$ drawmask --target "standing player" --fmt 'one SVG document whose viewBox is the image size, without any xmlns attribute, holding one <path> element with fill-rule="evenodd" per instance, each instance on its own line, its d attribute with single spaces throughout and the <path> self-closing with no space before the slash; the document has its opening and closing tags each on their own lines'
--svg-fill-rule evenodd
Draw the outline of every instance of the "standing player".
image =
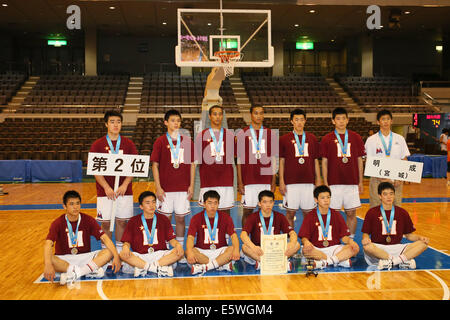
<svg viewBox="0 0 450 320">
<path fill-rule="evenodd" d="M 182 246 L 184 245 L 185 225 L 185 216 L 190 213 L 190 200 L 193 194 L 195 173 L 194 154 L 194 146 L 191 138 L 180 133 L 181 122 L 182 120 L 181 115 L 177 110 L 171 109 L 165 113 L 164 119 L 164 123 L 167 128 L 167 133 L 161 136 L 154 142 L 153 149 L 151 156 L 152 170 L 156 188 L 157 204 L 157 211 L 167 216 L 171 222 L 172 213 L 175 213 L 175 217 L 176 225 L 175 229 L 176 239 Z M 183 258 L 180 262 L 184 262 Z"/>
<path fill-rule="evenodd" d="M 114 200 L 116 201 L 115 224 L 115 236 L 117 249 L 120 253 L 122 246 L 121 239 L 128 220 L 133 216 L 133 206 L 132 177 L 120 177 L 118 190 L 115 193 L 114 189 L 115 176 L 96 176 L 97 202 L 97 219 L 101 224 L 103 231 L 111 238 L 110 226 L 111 214 Z M 129 139 L 120 135 L 123 118 L 119 112 L 113 110 L 105 112 L 104 120 L 107 131 L 106 136 L 100 138 L 93 143 L 89 152 L 102 153 L 127 154 L 137 155 L 138 153 L 135 144 Z"/>
<path fill-rule="evenodd" d="M 247 216 L 251 214 L 256 207 L 258 202 L 258 194 L 264 190 L 270 190 L 274 193 L 276 186 L 276 177 L 273 166 L 275 162 L 272 156 L 272 131 L 268 128 L 263 127 L 264 113 L 264 108 L 261 106 L 253 106 L 250 108 L 251 122 L 250 126 L 245 128 L 237 133 L 236 138 L 237 157 L 238 157 L 237 167 L 238 189 L 242 196 L 242 203 L 244 208 L 242 219 L 242 226 L 244 226 Z"/>
<path fill-rule="evenodd" d="M 377 113 L 377 122 L 381 129 L 375 134 L 368 138 L 365 144 L 365 151 L 367 156 L 396 159 L 399 160 L 406 160 L 410 153 L 404 137 L 391 131 L 392 119 L 392 113 L 388 110 L 382 110 Z M 395 188 L 395 205 L 400 207 L 402 200 L 402 195 L 403 185 L 402 181 L 371 177 L 369 185 L 370 199 L 370 209 L 381 204 L 378 192 L 378 185 L 382 182 L 392 182 Z"/>
<path fill-rule="evenodd" d="M 371 266 L 377 265 L 380 270 L 385 268 L 390 269 L 394 266 L 398 265 L 403 268 L 416 269 L 416 264 L 414 258 L 426 250 L 428 245 L 429 239 L 425 237 L 413 234 L 415 228 L 407 211 L 400 207 L 394 205 L 395 193 L 395 188 L 390 182 L 381 182 L 378 187 L 378 194 L 381 201 L 380 205 L 370 209 L 366 214 L 362 228 L 363 235 L 362 242 L 366 262 Z M 403 237 L 414 243 L 400 243 Z"/>
<path fill-rule="evenodd" d="M 300 248 L 297 235 L 284 215 L 276 211 L 273 211 L 274 201 L 274 192 L 267 190 L 263 190 L 258 195 L 258 203 L 260 210 L 256 211 L 249 215 L 243 228 L 241 234 L 241 239 L 243 243 L 242 248 L 242 255 L 247 263 L 254 265 L 256 270 L 260 270 L 260 258 L 264 253 L 261 247 L 261 234 L 274 235 L 283 233 L 288 234 L 289 240 L 285 254 L 287 258 L 288 258 L 295 254 Z M 289 272 L 292 268 L 291 263 L 288 263 Z"/>
<path fill-rule="evenodd" d="M 205 273 L 206 271 L 216 269 L 221 270 L 232 271 L 232 260 L 239 260 L 239 240 L 235 231 L 233 222 L 229 214 L 223 212 L 218 210 L 220 196 L 217 191 L 209 190 L 203 194 L 203 201 L 205 209 L 199 213 L 193 216 L 190 222 L 186 246 L 186 256 L 188 263 L 192 265 L 191 270 L 192 274 Z M 230 236 L 232 242 L 232 246 L 227 246 L 226 235 Z M 197 242 L 194 243 L 195 237 Z"/>
<path fill-rule="evenodd" d="M 314 259 L 314 269 L 321 269 L 330 265 L 346 267 L 350 267 L 351 263 L 350 258 L 356 256 L 359 251 L 359 245 L 349 237 L 350 233 L 345 221 L 339 211 L 330 208 L 331 189 L 323 184 L 314 189 L 314 199 L 318 206 L 305 217 L 301 227 L 299 233 L 303 246 L 303 254 L 308 258 Z"/>
<path fill-rule="evenodd" d="M 332 194 L 330 206 L 333 209 L 340 210 L 343 205 L 347 218 L 347 224 L 351 233 L 349 237 L 353 238 L 355 234 L 357 225 L 356 209 L 362 206 L 361 205 L 359 194 L 363 192 L 363 162 L 362 158 L 365 154 L 363 142 L 360 135 L 353 131 L 347 129 L 347 125 L 349 121 L 347 111 L 343 108 L 339 107 L 333 110 L 332 117 L 332 122 L 336 129 L 322 138 L 320 145 L 320 152 L 322 156 L 322 172 L 325 185 L 330 186 Z"/>
<path fill-rule="evenodd" d="M 280 193 L 284 196 L 283 201 L 283 206 L 286 210 L 286 216 L 290 224 L 294 229 L 294 217 L 297 210 L 301 208 L 304 216 L 312 210 L 315 206 L 313 194 L 314 185 L 322 185 L 318 158 L 319 156 L 319 144 L 315 136 L 311 133 L 303 131 L 306 121 L 306 113 L 300 109 L 295 109 L 290 116 L 290 121 L 293 126 L 293 132 L 286 134 L 280 138 L 280 158 L 279 187 Z"/>
<path fill-rule="evenodd" d="M 196 139 L 196 155 L 198 160 L 200 179 L 199 205 L 203 206 L 203 194 L 208 190 L 214 190 L 218 192 L 220 196 L 219 210 L 229 213 L 234 204 L 234 194 L 233 185 L 234 179 L 233 164 L 235 155 L 234 140 L 234 134 L 230 131 L 222 127 L 223 115 L 223 107 L 214 104 L 209 110 L 209 117 L 211 124 L 211 128 L 208 128 L 199 133 Z"/>
<path fill-rule="evenodd" d="M 115 273 L 121 268 L 119 256 L 113 243 L 100 227 L 96 220 L 90 216 L 80 212 L 81 206 L 81 197 L 79 193 L 75 191 L 67 191 L 63 197 L 63 206 L 66 212 L 55 220 L 51 224 L 44 246 L 44 277 L 48 280 L 53 282 L 55 276 L 55 272 L 61 272 L 60 285 L 71 284 L 75 281 L 83 276 L 98 278 L 102 278 L 104 274 L 103 266 L 113 258 L 113 269 Z M 106 249 L 91 251 L 91 236 L 101 241 L 106 247 Z M 53 255 L 52 248 L 55 243 L 55 252 Z"/>
<path fill-rule="evenodd" d="M 122 252 L 120 254 L 121 259 L 129 265 L 134 267 L 134 277 L 145 275 L 148 271 L 159 274 L 157 276 L 173 276 L 173 265 L 184 256 L 184 252 L 180 243 L 175 240 L 175 235 L 171 223 L 167 217 L 161 214 L 155 212 L 156 208 L 156 196 L 153 192 L 145 191 L 139 195 L 139 203 L 143 213 L 130 219 L 125 230 L 122 240 L 124 244 Z M 171 250 L 167 250 L 166 241 L 174 248 Z"/>
</svg>

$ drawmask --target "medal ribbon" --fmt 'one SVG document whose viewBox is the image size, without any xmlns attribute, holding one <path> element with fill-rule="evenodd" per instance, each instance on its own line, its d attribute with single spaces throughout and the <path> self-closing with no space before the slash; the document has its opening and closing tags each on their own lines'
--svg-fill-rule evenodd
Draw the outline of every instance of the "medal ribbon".
<svg viewBox="0 0 450 320">
<path fill-rule="evenodd" d="M 295 139 L 299 152 L 300 156 L 303 156 L 304 154 L 304 148 L 306 139 L 306 135 L 305 132 L 303 132 L 302 137 L 302 141 L 301 146 L 299 141 L 298 134 L 294 131 L 293 130 Z"/>
<path fill-rule="evenodd" d="M 223 135 L 224 131 L 223 128 L 221 128 L 219 138 L 219 139 L 218 143 L 212 128 L 209 128 L 209 131 L 213 141 L 216 152 L 216 156 L 220 156 L 221 150 L 221 148 L 223 144 Z"/>
<path fill-rule="evenodd" d="M 390 156 L 391 150 L 392 149 L 393 135 L 392 131 L 390 132 L 389 139 L 389 146 L 387 149 L 386 145 L 385 140 L 380 130 L 379 132 L 379 136 L 383 146 L 386 156 Z"/>
<path fill-rule="evenodd" d="M 214 225 L 212 231 L 211 229 L 211 225 L 209 219 L 209 218 L 207 215 L 206 211 L 205 209 L 204 214 L 205 220 L 207 225 L 210 237 L 212 243 L 214 243 L 216 237 L 218 220 L 218 212 L 216 211 L 214 219 Z"/>
<path fill-rule="evenodd" d="M 345 139 L 343 144 L 342 141 L 342 140 L 339 133 L 338 133 L 336 129 L 335 130 L 334 132 L 341 147 L 342 152 L 344 157 L 347 155 L 348 139 L 348 130 L 345 131 Z"/>
<path fill-rule="evenodd" d="M 380 210 L 382 215 L 385 227 L 388 234 L 391 234 L 391 231 L 394 219 L 395 211 L 395 207 L 393 204 L 391 211 L 390 220 L 388 225 L 386 214 L 382 204 L 380 206 Z"/>
<path fill-rule="evenodd" d="M 256 136 L 256 135 L 255 131 L 252 126 L 251 124 L 250 126 L 250 130 L 252 137 L 253 142 L 254 140 L 254 146 L 257 151 L 257 153 L 260 153 L 260 147 L 262 139 L 263 133 L 263 128 L 262 124 L 259 130 L 259 136 L 257 141 Z"/>
<path fill-rule="evenodd" d="M 327 213 L 327 217 L 326 226 L 324 227 L 322 216 L 319 209 L 316 210 L 319 222 L 320 222 L 321 227 L 324 240 L 327 240 L 328 238 L 328 234 L 330 225 L 331 213 L 331 209 L 329 208 Z"/>
<path fill-rule="evenodd" d="M 81 220 L 81 215 L 79 215 L 79 216 L 76 229 L 75 234 L 73 232 L 72 225 L 68 219 L 66 214 L 65 218 L 69 232 L 69 237 L 73 248 L 77 246 L 77 239 L 78 231 Z"/>
<path fill-rule="evenodd" d="M 113 154 L 118 154 L 119 152 L 121 141 L 121 136 L 119 135 L 117 140 L 116 147 L 117 148 L 114 148 L 111 140 L 109 136 L 107 135 L 106 134 L 106 139 L 110 149 Z"/>
<path fill-rule="evenodd" d="M 176 163 L 180 162 L 179 161 L 178 157 L 179 159 L 180 142 L 181 140 L 179 132 L 177 135 L 177 140 L 176 149 L 173 144 L 172 139 L 168 132 L 167 131 L 166 136 L 168 141 L 174 158 L 174 162 Z"/>
<path fill-rule="evenodd" d="M 142 214 L 141 217 L 142 223 L 144 227 L 146 234 L 149 246 L 152 246 L 156 228 L 157 218 L 156 214 L 154 214 L 152 225 L 151 235 L 149 232 L 148 226 L 146 220 L 144 216 L 144 214 Z"/>
<path fill-rule="evenodd" d="M 267 229 L 266 230 L 265 220 L 262 214 L 261 209 L 259 212 L 261 224 L 262 224 L 262 228 L 265 235 L 270 235 L 272 230 L 273 221 L 274 217 L 273 211 L 272 210 L 269 222 L 269 225 Z"/>
</svg>

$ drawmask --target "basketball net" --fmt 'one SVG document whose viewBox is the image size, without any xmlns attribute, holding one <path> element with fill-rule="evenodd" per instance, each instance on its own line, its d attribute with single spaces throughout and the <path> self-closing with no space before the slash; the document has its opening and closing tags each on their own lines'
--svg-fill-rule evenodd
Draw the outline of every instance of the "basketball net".
<svg viewBox="0 0 450 320">
<path fill-rule="evenodd" d="M 242 59 L 243 55 L 241 52 L 237 51 L 218 51 L 214 53 L 214 57 L 216 60 L 220 60 L 221 65 L 224 71 L 226 77 L 228 77 L 234 74 L 234 69 L 236 62 L 240 61 Z"/>
</svg>

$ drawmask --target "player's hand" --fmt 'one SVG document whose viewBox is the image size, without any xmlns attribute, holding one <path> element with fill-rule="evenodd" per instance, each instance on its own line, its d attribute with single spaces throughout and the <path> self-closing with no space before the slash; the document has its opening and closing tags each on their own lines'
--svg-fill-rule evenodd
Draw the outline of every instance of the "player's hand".
<svg viewBox="0 0 450 320">
<path fill-rule="evenodd" d="M 119 187 L 115 193 L 116 198 L 118 198 L 120 196 L 124 196 L 127 190 L 127 186 L 126 186 L 122 184 L 120 187 L 119 185 Z"/>
<path fill-rule="evenodd" d="M 109 200 L 115 200 L 116 197 L 115 194 L 114 190 L 110 187 L 108 185 L 108 187 L 104 189 L 106 195 Z"/>
<path fill-rule="evenodd" d="M 239 183 L 238 181 L 238 191 L 242 194 L 240 195 L 244 195 L 245 194 L 245 190 L 244 185 L 243 183 Z"/>
<path fill-rule="evenodd" d="M 310 255 L 312 252 L 314 248 L 311 242 L 308 241 L 308 242 L 303 245 L 303 254 L 306 255 Z"/>
<path fill-rule="evenodd" d="M 123 246 L 123 248 L 121 252 L 121 255 L 124 259 L 125 260 L 130 258 L 131 256 L 131 252 L 129 248 L 127 247 L 129 246 Z"/>
<path fill-rule="evenodd" d="M 369 238 L 367 238 L 363 237 L 361 243 L 363 246 L 369 245 L 371 243 L 371 239 Z"/>
<path fill-rule="evenodd" d="M 238 261 L 240 258 L 240 256 L 239 247 L 235 248 L 233 248 L 231 259 L 234 261 Z"/>
<path fill-rule="evenodd" d="M 191 200 L 191 199 L 193 195 L 194 190 L 194 186 L 189 186 L 188 190 L 187 191 L 187 200 Z"/>
<path fill-rule="evenodd" d="M 120 270 L 121 266 L 121 261 L 118 255 L 113 258 L 112 267 L 113 272 L 116 273 Z"/>
<path fill-rule="evenodd" d="M 362 183 L 361 181 L 358 185 L 359 194 L 362 194 L 364 191 L 363 181 Z"/>
<path fill-rule="evenodd" d="M 264 255 L 264 253 L 261 247 L 259 246 L 255 246 L 254 251 L 258 256 L 260 256 Z"/>
<path fill-rule="evenodd" d="M 321 178 L 317 178 L 319 179 L 316 179 L 315 184 L 316 187 L 322 185 L 323 183 L 322 179 Z"/>
<path fill-rule="evenodd" d="M 296 250 L 295 251 L 296 245 L 295 247 L 296 242 L 293 243 L 289 241 L 287 244 L 287 248 L 285 252 L 285 255 L 288 257 L 293 256 L 291 255 L 295 254 Z"/>
<path fill-rule="evenodd" d="M 174 249 L 175 249 L 175 253 L 178 255 L 182 255 L 183 253 L 183 246 L 182 248 L 181 244 L 177 244 L 179 245 L 176 245 Z"/>
<path fill-rule="evenodd" d="M 165 193 L 163 189 L 161 188 L 157 188 L 156 191 L 156 196 L 159 201 L 163 202 L 165 198 Z"/>
<path fill-rule="evenodd" d="M 286 194 L 287 190 L 285 183 L 280 182 L 279 189 L 280 193 L 284 196 Z"/>
<path fill-rule="evenodd" d="M 428 245 L 429 241 L 429 238 L 421 236 L 419 236 L 419 240 L 423 242 Z"/>
<path fill-rule="evenodd" d="M 186 258 L 188 263 L 192 265 L 193 264 L 197 263 L 197 260 L 195 256 L 192 252 L 193 251 L 186 251 Z"/>
<path fill-rule="evenodd" d="M 355 254 L 359 252 L 359 247 L 357 243 L 353 240 L 352 240 L 347 244 L 349 244 L 352 250 Z"/>
<path fill-rule="evenodd" d="M 50 265 L 45 265 L 44 270 L 44 278 L 52 282 L 52 284 L 55 277 L 55 270 L 52 264 L 48 264 Z"/>
</svg>

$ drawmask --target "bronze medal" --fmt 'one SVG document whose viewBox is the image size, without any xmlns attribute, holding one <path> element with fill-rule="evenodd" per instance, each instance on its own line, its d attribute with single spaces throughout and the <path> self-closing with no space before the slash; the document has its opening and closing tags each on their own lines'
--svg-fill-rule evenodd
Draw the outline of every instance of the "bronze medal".
<svg viewBox="0 0 450 320">
<path fill-rule="evenodd" d="M 388 235 L 386 238 L 386 242 L 389 243 L 392 241 L 390 236 Z"/>
<path fill-rule="evenodd" d="M 324 247 L 328 247 L 329 243 L 328 240 L 324 240 L 322 244 L 323 244 Z"/>
<path fill-rule="evenodd" d="M 76 255 L 78 252 L 77 248 L 72 248 L 71 250 L 71 254 L 74 255 Z"/>
<path fill-rule="evenodd" d="M 348 163 L 348 158 L 347 157 L 343 157 L 342 160 L 342 161 L 344 164 Z"/>
</svg>

